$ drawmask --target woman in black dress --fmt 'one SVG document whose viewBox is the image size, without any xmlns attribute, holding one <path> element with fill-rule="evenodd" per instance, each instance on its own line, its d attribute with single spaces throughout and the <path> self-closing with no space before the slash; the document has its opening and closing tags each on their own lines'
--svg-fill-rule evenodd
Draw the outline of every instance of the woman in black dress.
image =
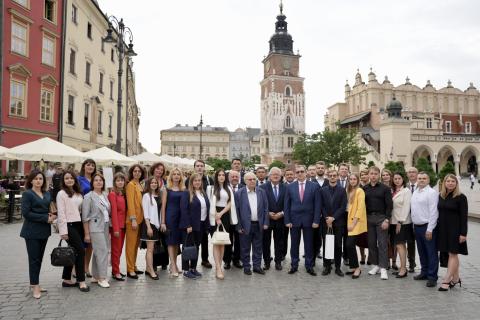
<svg viewBox="0 0 480 320">
<path fill-rule="evenodd" d="M 448 174 L 444 179 L 442 186 L 438 204 L 439 217 L 438 222 L 438 250 L 441 252 L 448 252 L 448 267 L 447 272 L 443 279 L 442 284 L 438 291 L 447 291 L 458 283 L 461 287 L 461 280 L 459 274 L 459 261 L 458 254 L 468 255 L 466 239 L 467 240 L 468 203 L 465 195 L 460 192 L 458 180 L 456 176 L 452 174 Z"/>
</svg>

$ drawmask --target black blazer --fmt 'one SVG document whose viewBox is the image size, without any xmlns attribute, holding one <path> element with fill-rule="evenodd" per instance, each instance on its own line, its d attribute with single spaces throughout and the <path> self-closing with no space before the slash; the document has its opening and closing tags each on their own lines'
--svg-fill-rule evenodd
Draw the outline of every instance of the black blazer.
<svg viewBox="0 0 480 320">
<path fill-rule="evenodd" d="M 38 196 L 33 190 L 29 189 L 22 193 L 21 206 L 21 212 L 24 219 L 23 225 L 21 231 L 20 236 L 26 239 L 47 239 L 51 234 L 51 227 L 48 221 L 48 215 L 50 211 L 51 195 L 48 191 L 43 194 L 43 199 Z"/>
<path fill-rule="evenodd" d="M 321 188 L 325 187 L 329 185 L 329 183 L 328 179 L 324 178 L 323 186 L 322 184 L 321 187 L 318 181 L 316 178 L 316 177 L 314 178 L 312 178 L 309 180 L 313 182 L 320 186 L 320 187 Z"/>
<path fill-rule="evenodd" d="M 193 231 L 201 231 L 201 203 L 197 196 L 194 196 L 190 204 L 190 195 L 188 191 L 185 191 L 182 195 L 180 202 L 181 215 L 180 220 L 179 229 L 185 229 L 191 226 Z M 207 214 L 206 221 L 209 223 L 210 204 L 207 196 L 205 194 L 204 198 L 206 203 L 207 209 Z"/>
<path fill-rule="evenodd" d="M 268 182 L 260 186 L 266 193 L 267 194 L 268 206 L 268 211 L 270 212 L 279 213 L 277 212 L 282 212 L 284 208 L 284 203 L 286 187 L 283 183 L 279 183 L 278 187 L 279 193 L 278 202 L 275 198 L 273 191 L 272 183 L 269 180 Z"/>
<path fill-rule="evenodd" d="M 321 194 L 322 198 L 322 216 L 325 218 L 332 216 L 335 218 L 334 224 L 339 225 L 346 224 L 347 195 L 346 191 L 341 185 L 337 183 L 332 194 L 330 185 L 324 187 L 320 189 Z"/>
</svg>

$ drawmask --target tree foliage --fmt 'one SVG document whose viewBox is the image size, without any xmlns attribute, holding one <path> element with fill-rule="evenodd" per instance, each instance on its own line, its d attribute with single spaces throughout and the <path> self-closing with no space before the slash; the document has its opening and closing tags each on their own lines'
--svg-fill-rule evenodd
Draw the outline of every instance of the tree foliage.
<svg viewBox="0 0 480 320">
<path fill-rule="evenodd" d="M 303 135 L 294 146 L 293 159 L 300 161 L 307 166 L 315 163 L 320 160 L 324 161 L 329 164 L 338 165 L 343 162 L 357 165 L 365 161 L 365 155 L 369 153 L 366 148 L 359 146 L 357 140 L 357 131 L 355 130 L 341 128 L 334 131 L 327 130 L 310 135 Z"/>
<path fill-rule="evenodd" d="M 419 172 L 425 172 L 429 175 L 430 181 L 430 186 L 434 187 L 437 183 L 438 179 L 436 174 L 433 169 L 431 165 L 426 158 L 420 157 L 417 161 L 417 162 L 415 166 Z"/>
<path fill-rule="evenodd" d="M 447 161 L 445 165 L 443 166 L 438 175 L 439 181 L 442 182 L 447 174 L 451 174 L 456 175 L 455 168 L 452 162 L 448 161 Z"/>
<path fill-rule="evenodd" d="M 219 169 L 230 170 L 231 166 L 230 160 L 226 159 L 215 158 L 210 157 L 206 159 L 206 163 L 214 168 L 215 171 Z"/>
<path fill-rule="evenodd" d="M 367 165 L 367 169 L 368 168 L 376 166 L 375 162 L 371 160 L 370 160 Z"/>
<path fill-rule="evenodd" d="M 284 169 L 286 167 L 285 163 L 281 162 L 283 161 L 278 160 L 274 160 L 269 166 L 268 168 L 269 170 L 274 167 L 279 167 L 277 168 Z"/>
<path fill-rule="evenodd" d="M 392 172 L 392 174 L 399 172 L 403 178 L 406 183 L 407 179 L 407 176 L 406 171 L 404 165 L 404 163 L 400 161 L 396 162 L 394 161 L 390 161 L 386 163 L 384 167 Z"/>
</svg>

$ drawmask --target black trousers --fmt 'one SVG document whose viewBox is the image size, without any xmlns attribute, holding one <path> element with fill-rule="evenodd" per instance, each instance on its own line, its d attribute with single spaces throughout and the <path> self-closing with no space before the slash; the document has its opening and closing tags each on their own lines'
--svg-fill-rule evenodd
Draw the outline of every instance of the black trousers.
<svg viewBox="0 0 480 320">
<path fill-rule="evenodd" d="M 29 271 L 30 285 L 39 285 L 39 276 L 41 269 L 42 262 L 45 250 L 47 244 L 48 238 L 44 239 L 25 239 L 28 257 L 29 267 Z"/>
<path fill-rule="evenodd" d="M 230 237 L 231 245 L 226 245 L 223 260 L 225 264 L 230 264 L 233 260 L 233 263 L 239 263 L 240 261 L 240 243 L 239 234 L 236 230 L 234 225 L 230 225 L 229 232 Z"/>
<path fill-rule="evenodd" d="M 407 251 L 409 266 L 409 268 L 415 268 L 416 266 L 415 258 L 416 256 L 416 251 L 415 238 L 414 238 L 411 240 L 407 241 Z"/>
<path fill-rule="evenodd" d="M 284 243 L 283 245 L 284 237 L 284 222 L 283 218 L 275 221 L 271 221 L 269 228 L 267 230 L 263 230 L 263 258 L 265 264 L 270 264 L 271 260 L 271 244 L 272 234 L 273 232 L 274 248 L 274 259 L 275 263 L 280 263 L 283 257 Z"/>
<path fill-rule="evenodd" d="M 314 244 L 313 242 L 314 254 L 314 262 L 320 253 L 320 250 L 322 246 L 323 232 L 323 223 L 321 223 L 318 229 L 314 229 L 313 234 L 313 238 Z"/>
<path fill-rule="evenodd" d="M 202 233 L 201 238 L 201 254 L 202 262 L 208 262 L 209 255 L 209 251 L 208 244 L 209 243 L 208 238 L 208 231 L 206 231 Z"/>
<path fill-rule="evenodd" d="M 283 249 L 282 254 L 284 259 L 287 255 L 288 251 L 288 242 L 290 230 L 290 228 L 284 226 L 283 235 Z"/>
<path fill-rule="evenodd" d="M 347 236 L 346 247 L 347 250 L 346 255 L 347 259 L 349 259 L 349 266 L 352 270 L 359 267 L 357 251 L 356 247 L 357 237 L 358 236 Z"/>
<path fill-rule="evenodd" d="M 83 246 L 84 231 L 82 222 L 75 222 L 71 223 L 67 223 L 68 235 L 68 239 L 67 241 L 70 246 L 74 248 L 76 255 L 75 266 L 77 281 L 81 282 L 85 281 L 85 271 L 84 266 L 85 250 Z M 63 268 L 62 279 L 67 280 L 71 280 L 71 277 L 73 266 L 68 266 Z"/>
<path fill-rule="evenodd" d="M 335 238 L 334 249 L 334 258 L 335 268 L 338 269 L 341 267 L 342 249 L 342 243 L 344 235 L 345 224 L 337 224 L 334 222 L 332 226 L 333 232 Z M 331 268 L 332 260 L 330 259 L 325 259 L 325 246 L 324 244 L 323 253 L 323 263 L 324 267 Z M 324 228 L 323 233 L 323 240 L 325 244 L 325 237 L 327 233 L 328 229 L 326 222 L 325 221 L 323 228 Z"/>
<path fill-rule="evenodd" d="M 197 258 L 198 254 L 199 247 L 202 241 L 202 232 L 198 231 L 192 231 L 192 233 L 188 235 L 188 238 L 186 232 L 185 231 L 183 235 L 184 239 L 187 238 L 183 242 L 184 245 L 190 246 L 195 245 L 197 249 Z M 194 269 L 196 269 L 198 261 L 198 258 L 196 259 L 192 260 L 187 260 L 183 259 L 183 254 L 182 256 L 182 270 L 187 271 Z"/>
</svg>

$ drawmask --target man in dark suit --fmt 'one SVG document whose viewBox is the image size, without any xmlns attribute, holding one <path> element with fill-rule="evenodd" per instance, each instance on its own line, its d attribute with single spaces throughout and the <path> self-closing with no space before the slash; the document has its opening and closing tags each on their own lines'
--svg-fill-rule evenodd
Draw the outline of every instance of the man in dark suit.
<svg viewBox="0 0 480 320">
<path fill-rule="evenodd" d="M 250 259 L 250 255 L 252 251 L 253 272 L 264 275 L 265 271 L 261 267 L 263 239 L 263 231 L 268 229 L 269 220 L 268 213 L 268 201 L 264 190 L 260 188 L 256 187 L 256 177 L 254 173 L 249 172 L 244 175 L 246 186 L 235 193 L 235 202 L 238 218 L 238 223 L 236 227 L 240 235 L 241 253 L 244 271 L 247 276 L 252 274 Z"/>
<path fill-rule="evenodd" d="M 267 172 L 265 167 L 261 166 L 256 169 L 256 172 L 257 180 L 256 185 L 259 186 L 263 185 L 268 182 L 267 176 Z"/>
<path fill-rule="evenodd" d="M 202 182 L 203 190 L 206 191 L 207 187 L 214 184 L 213 179 L 205 174 L 205 162 L 202 160 L 196 160 L 194 163 L 194 168 L 195 172 L 202 175 Z M 206 268 L 212 268 L 211 264 L 208 260 L 209 255 L 208 250 L 208 230 L 202 234 L 201 245 L 201 254 L 202 260 L 201 265 Z M 188 177 L 185 182 L 186 188 L 188 188 L 189 182 Z"/>
<path fill-rule="evenodd" d="M 328 181 L 325 177 L 325 168 L 326 166 L 324 161 L 318 161 L 315 165 L 316 176 L 311 178 L 311 181 L 319 185 L 320 189 L 328 185 Z M 320 252 L 322 246 L 323 228 L 323 223 L 321 223 L 317 231 L 314 231 L 313 239 L 314 243 L 314 265 L 315 265 L 316 258 L 322 259 L 322 256 Z"/>
<path fill-rule="evenodd" d="M 229 230 L 231 245 L 226 245 L 223 260 L 225 264 L 224 268 L 228 270 L 231 266 L 232 260 L 234 266 L 240 269 L 243 267 L 240 261 L 241 257 L 241 252 L 239 235 L 237 231 L 235 225 L 231 225 Z M 228 175 L 229 185 L 232 190 L 234 194 L 243 188 L 245 186 L 241 183 L 240 172 L 231 169 Z"/>
<path fill-rule="evenodd" d="M 328 172 L 329 185 L 321 189 L 322 201 L 323 205 L 322 214 L 325 222 L 324 229 L 324 242 L 325 240 L 325 236 L 329 229 L 332 229 L 335 237 L 334 255 L 335 267 L 335 273 L 339 276 L 345 276 L 341 270 L 342 242 L 346 220 L 347 195 L 345 189 L 337 183 L 338 173 L 335 169 Z M 329 259 L 325 259 L 325 245 L 324 247 L 324 269 L 321 275 L 327 275 L 331 273 L 331 267 L 332 261 Z"/>
<path fill-rule="evenodd" d="M 284 213 L 283 211 L 286 186 L 280 182 L 281 178 L 281 169 L 274 167 L 270 169 L 268 182 L 259 187 L 264 190 L 266 194 L 268 202 L 268 211 L 270 223 L 268 229 L 263 232 L 263 247 L 264 269 L 268 270 L 272 261 L 271 252 L 271 243 L 272 233 L 273 231 L 274 244 L 275 270 L 282 270 L 282 266 L 281 263 L 283 255 L 284 227 L 285 227 L 284 220 Z"/>
<path fill-rule="evenodd" d="M 288 274 L 293 274 L 298 271 L 300 237 L 303 232 L 304 249 L 305 253 L 305 266 L 308 273 L 313 276 L 316 276 L 313 266 L 313 229 L 319 227 L 321 212 L 321 198 L 318 185 L 311 182 L 306 179 L 306 171 L 305 166 L 301 165 L 296 167 L 296 173 L 297 181 L 287 186 L 284 207 L 284 219 L 285 225 L 291 229 L 291 268 Z"/>
<path fill-rule="evenodd" d="M 348 164 L 344 163 L 340 163 L 338 169 L 338 174 L 339 178 L 337 183 L 339 184 L 346 190 L 348 183 L 349 168 Z M 346 244 L 348 235 L 347 224 L 345 224 L 343 235 L 343 254 L 344 264 L 349 266 L 349 262 L 347 256 L 346 252 L 347 254 Z M 348 212 L 346 214 L 348 217 Z"/>
</svg>

